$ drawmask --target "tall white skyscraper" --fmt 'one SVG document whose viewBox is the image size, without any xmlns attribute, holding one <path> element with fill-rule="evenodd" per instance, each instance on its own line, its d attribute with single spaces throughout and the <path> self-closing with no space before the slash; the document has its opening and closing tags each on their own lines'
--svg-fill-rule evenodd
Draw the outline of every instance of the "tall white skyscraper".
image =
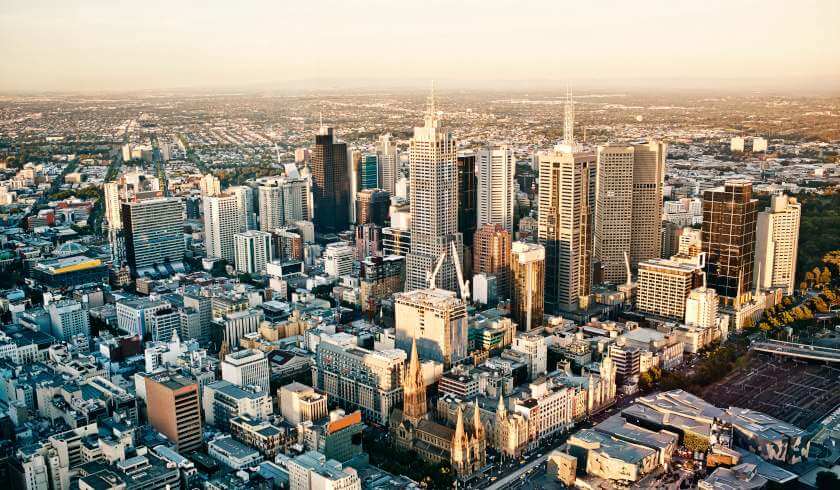
<svg viewBox="0 0 840 490">
<path fill-rule="evenodd" d="M 120 201 L 120 197 L 119 182 L 106 182 L 103 186 L 105 209 L 105 220 L 108 226 L 109 230 L 118 230 L 122 228 Z"/>
<path fill-rule="evenodd" d="M 551 151 L 540 153 L 538 238 L 546 250 L 545 298 L 546 312 L 572 311 L 589 308 L 592 280 L 592 232 L 596 175 L 596 155 L 585 150 L 573 140 L 574 110 L 570 93 L 566 104 L 564 123 L 564 142 L 558 145 Z"/>
<path fill-rule="evenodd" d="M 757 264 L 755 269 L 756 281 L 759 288 L 781 287 L 785 289 L 786 294 L 792 294 L 795 286 L 795 278 L 801 211 L 801 204 L 794 198 L 783 195 L 774 195 L 771 199 L 770 207 L 758 213 L 756 229 L 756 258 Z"/>
<path fill-rule="evenodd" d="M 298 176 L 284 176 L 280 177 L 267 177 L 258 180 L 260 230 L 268 232 L 294 222 L 308 220 L 310 216 L 309 211 L 309 188 L 307 180 Z"/>
<path fill-rule="evenodd" d="M 451 133 L 443 129 L 436 112 L 434 90 L 429 99 L 424 127 L 415 127 L 410 144 L 410 172 L 411 176 L 410 199 L 412 212 L 411 233 L 411 250 L 407 257 L 406 291 L 428 287 L 427 274 L 433 270 L 441 254 L 447 253 L 447 257 L 436 277 L 438 287 L 452 291 L 458 291 L 454 260 L 463 260 L 463 240 L 457 226 L 457 215 L 458 201 L 457 144 Z M 451 257 L 449 242 L 454 242 L 458 257 Z"/>
<path fill-rule="evenodd" d="M 390 134 L 385 134 L 380 136 L 376 147 L 379 165 L 378 167 L 380 187 L 388 192 L 391 196 L 395 196 L 396 184 L 399 174 L 398 170 L 399 156 L 399 151 L 394 143 Z"/>
<path fill-rule="evenodd" d="M 476 151 L 476 175 L 478 183 L 477 194 L 477 227 L 481 228 L 484 224 L 497 224 L 505 228 L 509 233 L 513 233 L 513 218 L 515 198 L 515 186 L 514 182 L 515 160 L 512 149 L 505 144 Z"/>
<path fill-rule="evenodd" d="M 235 252 L 234 235 L 245 230 L 245 217 L 240 206 L 238 197 L 233 194 L 223 194 L 215 196 L 203 197 L 206 256 L 224 259 L 230 263 L 235 262 Z"/>
<path fill-rule="evenodd" d="M 221 192 L 221 187 L 220 180 L 213 175 L 208 173 L 201 178 L 199 185 L 202 197 L 213 196 L 219 195 Z"/>
<path fill-rule="evenodd" d="M 597 175 L 594 234 L 594 255 L 604 268 L 604 279 L 616 283 L 626 280 L 624 255 L 628 255 L 632 268 L 636 268 L 639 262 L 660 257 L 661 250 L 662 190 L 664 175 L 666 149 L 664 143 L 653 141 L 645 144 L 609 145 L 599 146 L 597 152 Z"/>
<path fill-rule="evenodd" d="M 246 186 L 235 186 L 227 189 L 227 192 L 236 196 L 240 211 L 245 218 L 245 225 L 246 229 L 251 230 L 256 229 L 257 219 L 254 203 L 255 199 L 255 191 L 252 187 Z"/>
<path fill-rule="evenodd" d="M 272 260 L 271 233 L 255 230 L 249 230 L 234 235 L 235 249 L 235 263 L 237 272 L 252 274 L 265 274 L 266 270 L 266 264 Z"/>
</svg>

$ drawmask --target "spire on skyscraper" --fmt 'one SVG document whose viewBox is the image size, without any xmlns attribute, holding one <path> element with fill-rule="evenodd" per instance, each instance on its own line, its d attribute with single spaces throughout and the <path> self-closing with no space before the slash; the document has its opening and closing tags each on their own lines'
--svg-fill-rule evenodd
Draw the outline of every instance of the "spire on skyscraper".
<svg viewBox="0 0 840 490">
<path fill-rule="evenodd" d="M 575 143 L 574 138 L 574 104 L 571 87 L 567 86 L 567 99 L 564 106 L 564 125 L 563 144 L 573 147 Z"/>
<path fill-rule="evenodd" d="M 435 89 L 435 83 L 436 82 L 432 81 L 431 86 L 430 95 L 427 100 L 427 113 L 425 117 L 425 127 L 435 127 L 438 125 L 438 121 L 436 108 Z"/>
</svg>

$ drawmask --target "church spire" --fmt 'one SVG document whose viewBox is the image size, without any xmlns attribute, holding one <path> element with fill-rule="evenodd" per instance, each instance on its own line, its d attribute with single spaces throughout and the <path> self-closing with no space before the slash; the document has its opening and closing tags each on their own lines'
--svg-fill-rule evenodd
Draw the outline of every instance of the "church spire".
<svg viewBox="0 0 840 490">
<path fill-rule="evenodd" d="M 472 421 L 474 432 L 475 438 L 479 440 L 483 440 L 485 435 L 484 432 L 484 427 L 480 417 L 479 407 L 477 399 L 474 401 L 473 412 L 473 421 Z"/>
<path fill-rule="evenodd" d="M 504 397 L 502 393 L 500 393 L 499 398 L 498 404 L 497 406 L 496 417 L 500 419 L 505 417 L 506 415 L 506 408 L 504 400 Z"/>
<path fill-rule="evenodd" d="M 403 386 L 404 394 L 404 415 L 409 418 L 414 419 L 420 419 L 425 417 L 427 412 L 426 405 L 426 400 L 425 383 L 423 379 L 419 358 L 416 337 L 412 339 L 412 348 L 408 368 L 405 374 Z"/>
</svg>

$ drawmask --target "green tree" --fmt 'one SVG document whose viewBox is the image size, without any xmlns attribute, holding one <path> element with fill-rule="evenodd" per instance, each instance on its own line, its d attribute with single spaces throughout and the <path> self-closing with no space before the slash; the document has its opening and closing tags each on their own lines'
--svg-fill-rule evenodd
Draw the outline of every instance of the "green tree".
<svg viewBox="0 0 840 490">
<path fill-rule="evenodd" d="M 816 486 L 818 490 L 832 490 L 840 488 L 840 478 L 838 478 L 837 474 L 831 471 L 821 471 L 817 473 L 816 480 Z"/>
</svg>

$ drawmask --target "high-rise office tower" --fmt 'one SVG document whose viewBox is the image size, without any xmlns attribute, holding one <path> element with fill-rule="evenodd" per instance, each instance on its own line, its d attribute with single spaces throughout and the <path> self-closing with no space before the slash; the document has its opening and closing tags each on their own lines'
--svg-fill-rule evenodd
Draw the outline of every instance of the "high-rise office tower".
<svg viewBox="0 0 840 490">
<path fill-rule="evenodd" d="M 200 448 L 202 444 L 201 411 L 199 396 L 198 384 L 194 381 L 181 376 L 173 376 L 168 373 L 162 373 L 145 378 L 145 385 L 149 424 L 175 444 L 176 451 L 184 453 Z"/>
<path fill-rule="evenodd" d="M 662 188 L 664 176 L 665 144 L 654 141 L 646 144 L 624 145 L 606 145 L 598 147 L 597 156 L 598 161 L 596 210 L 594 234 L 594 254 L 604 271 L 604 280 L 616 283 L 626 280 L 625 253 L 630 260 L 631 268 L 636 268 L 639 262 L 660 257 L 662 241 L 661 228 L 662 202 Z"/>
<path fill-rule="evenodd" d="M 256 274 L 265 274 L 266 270 L 266 264 L 272 260 L 272 237 L 271 233 L 255 230 L 248 230 L 234 235 L 234 244 L 235 262 L 236 270 L 241 273 Z"/>
<path fill-rule="evenodd" d="M 546 309 L 553 314 L 563 311 L 587 310 L 589 306 L 592 281 L 592 267 L 593 217 L 596 177 L 596 155 L 585 150 L 575 143 L 573 135 L 574 121 L 573 103 L 570 95 L 565 109 L 564 132 L 564 143 L 556 146 L 553 150 L 540 154 L 538 239 L 546 250 L 546 278 L 545 297 Z"/>
<path fill-rule="evenodd" d="M 757 200 L 752 198 L 752 183 L 744 180 L 726 181 L 722 188 L 706 190 L 703 196 L 703 207 L 702 240 L 703 250 L 706 254 L 706 273 L 708 286 L 714 288 L 724 303 L 737 309 L 742 304 L 750 299 L 752 289 L 755 247 L 756 240 Z"/>
<path fill-rule="evenodd" d="M 452 292 L 439 289 L 423 289 L 395 294 L 396 347 L 407 352 L 411 350 L 412 343 L 416 340 L 419 356 L 424 359 L 430 359 L 443 363 L 446 369 L 467 357 L 468 335 L 466 304 Z"/>
<path fill-rule="evenodd" d="M 312 189 L 315 209 L 315 226 L 321 232 L 336 232 L 346 230 L 349 225 L 349 214 L 351 207 L 351 191 L 348 168 L 348 158 L 347 147 L 345 143 L 334 141 L 333 129 L 322 125 L 318 132 L 311 156 L 313 181 Z"/>
<path fill-rule="evenodd" d="M 357 226 L 355 230 L 355 245 L 356 249 L 355 256 L 357 260 L 362 260 L 368 257 L 374 257 L 382 255 L 382 228 L 375 224 L 371 223 Z"/>
<path fill-rule="evenodd" d="M 795 287 L 795 278 L 801 211 L 801 206 L 796 199 L 782 194 L 772 196 L 770 206 L 757 214 L 756 239 L 756 283 L 759 288 L 767 289 L 773 287 L 779 287 L 784 288 L 786 294 L 792 294 Z"/>
<path fill-rule="evenodd" d="M 510 279 L 511 233 L 500 224 L 485 224 L 478 229 L 475 234 L 473 248 L 473 274 L 479 274 L 492 275 L 496 277 L 497 291 L 501 298 L 510 298 Z"/>
<path fill-rule="evenodd" d="M 246 230 L 246 217 L 244 213 L 238 196 L 231 194 L 216 194 L 218 195 L 203 197 L 205 246 L 207 257 L 221 258 L 232 264 L 235 260 L 235 252 L 234 235 Z"/>
<path fill-rule="evenodd" d="M 236 196 L 238 204 L 240 208 L 240 212 L 245 218 L 245 229 L 252 230 L 257 228 L 257 214 L 255 208 L 255 192 L 254 188 L 247 186 L 235 186 L 227 188 L 227 192 Z"/>
<path fill-rule="evenodd" d="M 520 330 L 527 331 L 542 326 L 544 313 L 545 256 L 545 248 L 540 245 L 516 241 L 512 244 L 511 251 L 511 313 Z"/>
<path fill-rule="evenodd" d="M 50 332 L 57 339 L 61 341 L 70 341 L 74 336 L 82 334 L 88 336 L 90 335 L 89 315 L 87 309 L 78 301 L 71 299 L 65 299 L 51 302 L 46 308 L 50 318 Z"/>
<path fill-rule="evenodd" d="M 447 255 L 436 277 L 438 287 L 452 291 L 459 290 L 454 261 L 462 261 L 462 236 L 458 231 L 457 215 L 458 203 L 457 179 L 458 175 L 456 150 L 457 144 L 452 134 L 442 128 L 435 107 L 434 92 L 431 92 L 424 127 L 414 127 L 414 135 L 410 143 L 410 172 L 412 181 L 410 189 L 412 215 L 411 228 L 411 250 L 407 258 L 406 290 L 428 288 L 427 274 L 432 271 L 441 255 Z M 450 251 L 450 242 L 454 242 L 457 256 L 453 257 Z"/>
<path fill-rule="evenodd" d="M 175 198 L 157 198 L 135 202 L 122 202 L 122 215 L 127 263 L 135 276 L 155 272 L 155 268 L 165 268 L 166 263 L 177 267 L 183 262 L 185 247 L 183 232 L 184 217 L 183 201 Z"/>
<path fill-rule="evenodd" d="M 457 215 L 458 223 L 458 230 L 462 235 L 465 246 L 471 247 L 474 234 L 477 228 L 477 190 L 478 184 L 475 170 L 476 162 L 476 154 L 472 151 L 463 151 L 458 153 L 457 157 L 458 179 L 458 211 Z"/>
<path fill-rule="evenodd" d="M 202 197 L 215 196 L 221 193 L 221 186 L 220 181 L 217 177 L 209 173 L 202 176 L 199 182 L 199 185 Z"/>
<path fill-rule="evenodd" d="M 103 186 L 105 209 L 105 220 L 110 230 L 118 230 L 122 228 L 121 211 L 121 203 L 119 185 L 117 182 L 105 182 Z"/>
<path fill-rule="evenodd" d="M 478 188 L 477 211 L 477 224 L 479 228 L 485 224 L 496 224 L 501 226 L 509 232 L 513 234 L 513 217 L 515 198 L 515 186 L 514 182 L 515 160 L 512 149 L 506 145 L 502 145 L 481 149 L 475 152 Z"/>
<path fill-rule="evenodd" d="M 359 171 L 359 186 L 357 190 L 374 189 L 379 187 L 378 174 L 379 163 L 377 154 L 370 154 L 368 153 L 361 156 Z"/>
<path fill-rule="evenodd" d="M 399 156 L 399 151 L 394 143 L 390 134 L 380 135 L 376 148 L 378 159 L 379 187 L 388 192 L 391 196 L 395 196 L 396 184 L 399 174 L 398 170 Z"/>
<path fill-rule="evenodd" d="M 380 189 L 363 189 L 357 194 L 356 201 L 356 225 L 362 225 L 370 223 L 375 224 L 381 227 L 384 226 L 389 217 L 390 201 L 390 196 L 387 191 Z"/>
<path fill-rule="evenodd" d="M 691 290 L 685 304 L 685 315 L 684 320 L 686 324 L 700 327 L 704 329 L 709 329 L 715 327 L 717 322 L 719 301 L 716 290 L 703 286 Z"/>
</svg>

